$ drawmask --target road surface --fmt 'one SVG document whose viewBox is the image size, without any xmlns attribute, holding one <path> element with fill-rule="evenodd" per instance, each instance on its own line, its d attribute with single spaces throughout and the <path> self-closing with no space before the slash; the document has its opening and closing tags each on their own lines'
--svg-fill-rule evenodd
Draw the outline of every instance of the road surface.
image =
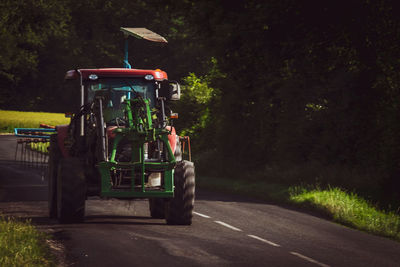
<svg viewBox="0 0 400 267">
<path fill-rule="evenodd" d="M 371 235 L 339 225 L 317 217 L 277 206 L 232 196 L 197 191 L 193 224 L 189 226 L 168 226 L 162 219 L 150 219 L 147 200 L 132 201 L 89 199 L 86 203 L 86 213 L 85 222 L 80 224 L 61 225 L 47 217 L 47 182 L 43 177 L 40 169 L 23 166 L 14 161 L 16 139 L 12 136 L 0 136 L 0 212 L 4 214 L 28 218 L 41 230 L 51 233 L 56 241 L 60 244 L 65 257 L 61 265 L 70 266 L 260 266 L 400 266 L 400 243 L 384 238 Z"/>
</svg>

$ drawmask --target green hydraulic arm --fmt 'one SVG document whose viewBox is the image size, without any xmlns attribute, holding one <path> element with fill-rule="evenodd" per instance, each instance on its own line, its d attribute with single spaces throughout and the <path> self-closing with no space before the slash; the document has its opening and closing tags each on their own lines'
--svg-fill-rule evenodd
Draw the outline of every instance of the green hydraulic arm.
<svg viewBox="0 0 400 267">
<path fill-rule="evenodd" d="M 107 161 L 103 161 L 98 164 L 98 168 L 101 175 L 101 196 L 126 198 L 135 197 L 173 197 L 173 172 L 176 162 L 168 140 L 169 130 L 154 128 L 148 100 L 139 98 L 125 100 L 124 105 L 125 112 L 128 120 L 126 128 L 119 127 L 113 130 L 115 136 L 112 145 L 111 158 Z M 144 149 L 145 143 L 158 141 L 159 139 L 163 143 L 167 153 L 167 160 L 153 161 L 146 161 L 144 157 Z M 123 171 L 131 171 L 131 183 L 130 190 L 113 190 L 111 180 L 111 172 L 116 170 Z M 151 171 L 163 173 L 164 186 L 162 190 L 146 190 L 145 181 L 145 173 Z M 122 140 L 130 143 L 132 153 L 130 162 L 116 162 L 116 155 L 118 146 Z M 135 178 L 139 173 L 141 183 L 139 187 L 135 183 Z"/>
</svg>

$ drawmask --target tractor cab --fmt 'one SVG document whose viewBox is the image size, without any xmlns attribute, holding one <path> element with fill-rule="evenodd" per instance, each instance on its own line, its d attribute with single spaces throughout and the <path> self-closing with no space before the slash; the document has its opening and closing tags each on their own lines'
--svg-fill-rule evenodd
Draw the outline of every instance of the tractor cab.
<svg viewBox="0 0 400 267">
<path fill-rule="evenodd" d="M 154 70 L 144 70 L 120 68 L 108 69 L 89 69 L 71 70 L 66 73 L 65 80 L 80 80 L 81 96 L 81 107 L 87 107 L 96 103 L 100 98 L 102 101 L 102 110 L 104 118 L 104 122 L 108 125 L 124 126 L 127 121 L 126 112 L 125 114 L 123 106 L 128 101 L 134 99 L 146 99 L 149 105 L 150 111 L 157 116 L 158 121 L 165 122 L 169 110 L 165 110 L 165 101 L 180 100 L 180 87 L 178 83 L 174 81 L 169 81 L 166 72 L 158 69 Z M 84 128 L 83 123 L 80 127 Z M 158 127 L 163 127 L 163 124 Z"/>
<path fill-rule="evenodd" d="M 179 83 L 169 81 L 166 72 L 159 70 L 143 70 L 122 68 L 120 69 L 91 69 L 71 70 L 66 73 L 65 79 L 70 80 L 81 79 L 81 106 L 89 105 L 95 102 L 99 98 L 103 99 L 102 105 L 104 113 L 104 119 L 106 123 L 113 125 L 118 124 L 118 120 L 123 120 L 123 109 L 121 105 L 132 99 L 146 99 L 149 103 L 150 110 L 159 110 L 165 107 L 160 102 L 172 100 L 179 100 L 180 96 Z"/>
</svg>

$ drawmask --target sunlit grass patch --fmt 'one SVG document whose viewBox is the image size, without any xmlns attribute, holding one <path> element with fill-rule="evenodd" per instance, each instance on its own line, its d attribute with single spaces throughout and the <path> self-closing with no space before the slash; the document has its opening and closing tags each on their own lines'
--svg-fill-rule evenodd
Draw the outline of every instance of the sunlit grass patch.
<svg viewBox="0 0 400 267">
<path fill-rule="evenodd" d="M 331 188 L 324 190 L 318 189 L 307 189 L 303 187 L 294 187 L 289 190 L 290 194 L 290 201 L 312 207 L 323 211 L 330 215 L 334 220 L 340 223 L 354 227 L 361 230 L 393 238 L 400 240 L 400 215 L 393 212 L 387 212 L 378 210 L 375 206 L 370 203 L 356 194 L 347 192 L 338 188 Z"/>
<path fill-rule="evenodd" d="M 300 186 L 291 186 L 275 183 L 270 183 L 264 180 L 254 178 L 242 179 L 199 175 L 195 185 L 201 188 L 214 191 L 230 193 L 276 203 L 288 204 L 296 206 L 302 207 L 308 210 L 315 211 L 322 215 L 327 215 L 335 221 L 342 224 L 350 226 L 354 228 L 378 235 L 392 238 L 400 241 L 400 214 L 393 212 L 385 212 L 356 194 L 337 188 L 322 189 L 315 186 L 310 187 Z"/>
<path fill-rule="evenodd" d="M 39 128 L 40 124 L 44 124 L 51 125 L 55 126 L 56 125 L 68 124 L 70 120 L 69 118 L 65 118 L 65 115 L 61 113 L 32 112 L 10 111 L 0 110 L 0 132 L 5 133 L 12 133 L 14 130 L 14 128 Z"/>
<path fill-rule="evenodd" d="M 49 249 L 45 244 L 45 235 L 34 228 L 29 221 L 23 222 L 10 218 L 0 217 L 0 266 L 53 266 L 54 264 L 51 260 Z"/>
</svg>

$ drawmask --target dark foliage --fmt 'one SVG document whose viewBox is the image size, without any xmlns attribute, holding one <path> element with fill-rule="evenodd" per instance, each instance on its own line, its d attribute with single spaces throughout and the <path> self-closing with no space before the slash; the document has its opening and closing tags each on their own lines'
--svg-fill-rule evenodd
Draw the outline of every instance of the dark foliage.
<svg viewBox="0 0 400 267">
<path fill-rule="evenodd" d="M 146 27 L 165 36 L 169 41 L 168 46 L 153 45 L 142 41 L 133 41 L 130 45 L 130 60 L 136 68 L 165 68 L 172 79 L 188 81 L 189 73 L 195 73 L 202 81 L 201 88 L 213 90 L 212 97 L 206 101 L 189 99 L 196 92 L 186 89 L 187 96 L 185 104 L 176 106 L 184 121 L 177 123 L 194 134 L 199 149 L 215 148 L 226 160 L 231 159 L 252 166 L 264 166 L 270 164 L 301 164 L 315 161 L 323 165 L 334 165 L 360 169 L 377 174 L 376 190 L 392 199 L 399 198 L 400 178 L 400 142 L 399 138 L 400 92 L 400 76 L 398 70 L 400 66 L 400 11 L 394 1 L 385 0 L 323 1 L 268 0 L 262 1 L 201 1 L 179 0 L 175 1 L 67 0 L 45 2 L 4 0 L 0 5 L 0 108 L 7 109 L 53 111 L 66 111 L 69 107 L 67 99 L 77 94 L 63 85 L 63 76 L 66 70 L 78 67 L 118 67 L 122 65 L 123 38 L 119 26 Z"/>
</svg>

